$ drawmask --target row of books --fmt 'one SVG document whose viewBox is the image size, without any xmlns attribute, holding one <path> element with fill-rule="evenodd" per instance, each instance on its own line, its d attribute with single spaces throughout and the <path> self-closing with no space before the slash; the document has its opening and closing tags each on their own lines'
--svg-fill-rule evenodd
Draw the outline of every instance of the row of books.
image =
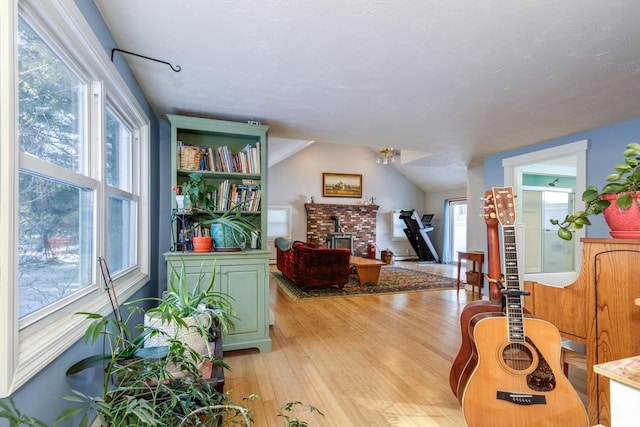
<svg viewBox="0 0 640 427">
<path fill-rule="evenodd" d="M 178 141 L 178 164 L 181 165 L 185 163 L 181 161 L 184 152 L 186 154 L 186 146 L 190 150 L 195 148 L 201 150 L 199 162 L 195 163 L 189 163 L 189 168 L 193 169 L 198 168 L 203 171 L 230 172 L 253 174 L 260 174 L 260 142 L 256 142 L 254 147 L 248 144 L 241 150 L 235 153 L 230 150 L 228 146 L 219 146 L 215 148 L 196 146 L 183 144 L 183 141 Z"/>
<path fill-rule="evenodd" d="M 219 184 L 216 191 L 212 194 L 212 198 L 215 202 L 215 211 L 222 211 L 228 210 L 242 203 L 241 210 L 253 212 L 260 211 L 261 193 L 260 185 L 252 184 L 244 184 L 232 183 L 226 180 Z"/>
</svg>

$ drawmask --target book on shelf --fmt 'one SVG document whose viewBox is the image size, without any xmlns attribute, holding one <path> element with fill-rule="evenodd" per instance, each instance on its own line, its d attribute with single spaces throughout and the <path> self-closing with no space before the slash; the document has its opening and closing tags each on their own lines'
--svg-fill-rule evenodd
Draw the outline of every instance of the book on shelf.
<svg viewBox="0 0 640 427">
<path fill-rule="evenodd" d="M 260 210 L 261 192 L 260 185 L 249 185 L 233 183 L 228 180 L 220 182 L 213 197 L 215 201 L 215 210 L 220 211 L 230 210 L 239 204 L 242 204 L 241 211 L 255 212 Z"/>
<path fill-rule="evenodd" d="M 228 146 L 223 145 L 215 148 L 186 144 L 178 140 L 177 152 L 178 158 L 178 165 L 183 165 L 182 161 L 183 151 L 185 147 L 199 148 L 202 153 L 198 169 L 203 171 L 226 172 L 254 174 L 260 174 L 260 142 L 256 142 L 255 145 L 247 144 L 244 148 L 237 152 L 232 152 Z"/>
</svg>

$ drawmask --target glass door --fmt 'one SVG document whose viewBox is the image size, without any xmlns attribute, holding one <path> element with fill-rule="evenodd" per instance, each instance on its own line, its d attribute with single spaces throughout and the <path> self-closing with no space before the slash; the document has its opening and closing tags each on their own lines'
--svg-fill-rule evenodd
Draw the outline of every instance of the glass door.
<svg viewBox="0 0 640 427">
<path fill-rule="evenodd" d="M 453 262 L 458 262 L 458 251 L 467 251 L 467 200 L 450 200 L 448 208 L 449 216 L 448 221 L 450 241 L 449 245 L 450 250 L 449 257 Z"/>
<path fill-rule="evenodd" d="M 524 262 L 524 273 L 553 273 L 575 271 L 574 243 L 561 240 L 557 235 L 557 231 L 550 223 L 550 218 L 564 218 L 569 212 L 573 212 L 575 193 L 564 191 L 555 191 L 544 189 L 523 189 L 523 196 L 522 213 L 525 233 Z"/>
</svg>

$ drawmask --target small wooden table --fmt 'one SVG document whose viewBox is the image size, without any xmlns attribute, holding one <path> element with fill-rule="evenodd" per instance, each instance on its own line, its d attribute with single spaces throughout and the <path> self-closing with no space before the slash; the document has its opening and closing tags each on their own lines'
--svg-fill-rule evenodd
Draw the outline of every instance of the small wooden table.
<svg viewBox="0 0 640 427">
<path fill-rule="evenodd" d="M 369 283 L 378 284 L 380 270 L 383 265 L 386 265 L 386 263 L 378 260 L 354 256 L 350 256 L 350 264 L 356 267 L 357 271 L 358 279 L 362 285 Z"/>
<path fill-rule="evenodd" d="M 468 283 L 472 285 L 472 295 L 474 294 L 475 290 L 474 286 L 478 285 L 478 296 L 481 297 L 482 295 L 483 277 L 483 270 L 484 252 L 480 251 L 466 252 L 462 251 L 458 251 L 457 289 L 460 290 L 460 279 L 461 265 L 463 260 L 469 260 L 473 262 L 473 267 L 472 271 L 478 273 L 477 276 L 478 280 L 477 283 Z"/>
</svg>

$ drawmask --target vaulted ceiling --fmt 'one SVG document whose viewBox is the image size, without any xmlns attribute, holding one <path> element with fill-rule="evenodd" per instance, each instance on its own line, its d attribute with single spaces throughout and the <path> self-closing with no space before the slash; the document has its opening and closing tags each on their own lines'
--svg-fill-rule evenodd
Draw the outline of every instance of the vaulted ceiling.
<svg viewBox="0 0 640 427">
<path fill-rule="evenodd" d="M 167 114 L 192 114 L 243 121 L 256 120 L 269 125 L 274 145 L 290 152 L 313 141 L 399 149 L 404 154 L 394 166 L 428 192 L 465 184 L 467 166 L 480 164 L 484 156 L 640 117 L 640 3 L 634 0 L 589 1 L 579 0 L 532 0 L 524 3 L 510 0 L 448 0 L 414 1 L 330 0 L 326 1 L 250 0 L 94 0 L 120 48 L 180 65 L 182 71 L 175 73 L 168 66 L 117 52 L 115 61 L 127 61 L 159 118 Z"/>
</svg>

